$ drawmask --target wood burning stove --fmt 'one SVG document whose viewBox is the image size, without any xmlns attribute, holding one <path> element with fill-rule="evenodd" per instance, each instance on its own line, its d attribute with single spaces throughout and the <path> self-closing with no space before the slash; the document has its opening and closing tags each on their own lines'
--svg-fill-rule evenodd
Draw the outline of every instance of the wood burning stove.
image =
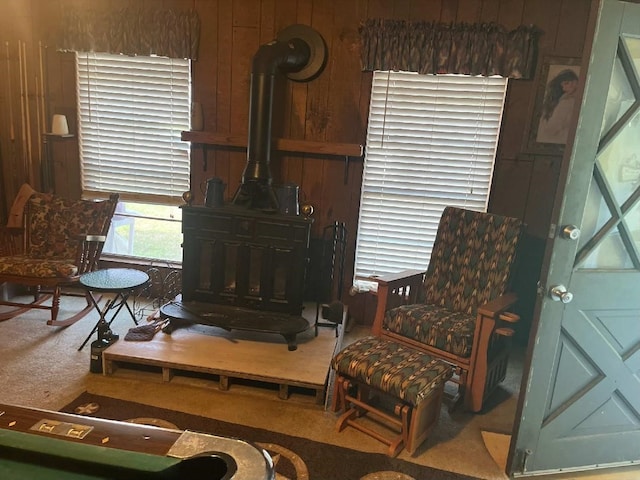
<svg viewBox="0 0 640 480">
<path fill-rule="evenodd" d="M 280 32 L 277 39 L 260 47 L 252 62 L 249 136 L 246 166 L 242 175 L 242 181 L 230 205 L 218 207 L 183 206 L 183 289 L 181 302 L 165 306 L 162 310 L 167 317 L 220 326 L 224 328 L 280 333 L 285 336 L 290 350 L 296 349 L 295 336 L 309 327 L 308 321 L 301 317 L 312 220 L 297 215 L 297 208 L 289 215 L 282 214 L 273 188 L 270 168 L 272 109 L 275 82 L 287 75 L 290 79 L 302 81 L 314 78 L 323 68 L 326 58 L 326 47 L 320 35 L 308 26 L 294 25 Z"/>
<path fill-rule="evenodd" d="M 300 315 L 303 307 L 304 280 L 307 267 L 311 220 L 298 216 L 263 213 L 232 206 L 217 208 L 193 206 L 183 208 L 183 301 L 199 301 L 295 315 Z"/>
</svg>

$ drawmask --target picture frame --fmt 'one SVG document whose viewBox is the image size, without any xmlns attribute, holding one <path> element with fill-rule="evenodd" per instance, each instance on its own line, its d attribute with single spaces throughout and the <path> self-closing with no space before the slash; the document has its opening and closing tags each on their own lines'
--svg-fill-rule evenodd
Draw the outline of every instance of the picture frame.
<svg viewBox="0 0 640 480">
<path fill-rule="evenodd" d="M 538 82 L 533 113 L 531 119 L 527 149 L 528 153 L 554 155 L 562 155 L 567 139 L 568 129 L 571 119 L 577 88 L 582 80 L 580 73 L 580 58 L 566 57 L 545 56 L 538 75 Z"/>
</svg>

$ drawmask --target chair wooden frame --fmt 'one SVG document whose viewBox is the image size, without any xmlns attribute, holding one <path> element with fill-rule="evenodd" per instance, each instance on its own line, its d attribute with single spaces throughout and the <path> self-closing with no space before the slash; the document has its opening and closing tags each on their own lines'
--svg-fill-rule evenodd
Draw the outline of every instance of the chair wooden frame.
<svg viewBox="0 0 640 480">
<path fill-rule="evenodd" d="M 74 323 L 91 311 L 94 306 L 89 292 L 72 291 L 77 286 L 81 275 L 94 270 L 98 267 L 98 263 L 110 224 L 119 198 L 118 194 L 112 194 L 106 202 L 110 202 L 107 213 L 108 217 L 100 231 L 79 235 L 69 240 L 75 247 L 75 258 L 67 260 L 77 267 L 77 271 L 70 275 L 62 276 L 32 276 L 9 273 L 0 273 L 0 284 L 12 284 L 24 286 L 33 294 L 34 300 L 30 302 L 13 301 L 9 299 L 0 299 L 0 306 L 14 307 L 0 314 L 0 322 L 12 318 L 31 309 L 49 310 L 51 314 L 48 325 L 65 327 Z M 29 213 L 27 206 L 25 213 L 24 227 L 0 227 L 0 251 L 4 261 L 14 261 L 18 263 L 27 259 L 32 262 L 38 262 L 38 258 L 29 255 L 28 247 L 31 234 L 27 217 Z M 60 307 L 60 296 L 67 295 L 85 296 L 86 305 L 81 311 L 65 319 L 57 319 Z M 41 259 L 43 263 L 47 259 Z"/>
<path fill-rule="evenodd" d="M 335 385 L 334 402 L 332 406 L 332 411 L 343 411 L 335 426 L 338 433 L 348 426 L 352 427 L 388 445 L 387 456 L 396 457 L 404 447 L 412 456 L 434 429 L 437 424 L 440 412 L 444 390 L 442 386 L 431 391 L 429 395 L 416 408 L 393 398 L 393 407 L 389 413 L 374 405 L 370 398 L 382 394 L 361 383 L 338 374 Z M 398 433 L 392 436 L 371 428 L 355 420 L 368 415 L 376 422 L 381 422 L 385 430 L 393 430 Z M 349 393 L 354 387 L 356 392 L 355 397 Z"/>
<path fill-rule="evenodd" d="M 422 286 L 426 272 L 411 270 L 391 275 L 387 275 L 375 278 L 378 284 L 376 313 L 372 329 L 373 334 L 409 346 L 450 363 L 454 367 L 456 376 L 452 380 L 459 385 L 457 396 L 453 399 L 452 409 L 462 400 L 466 409 L 475 412 L 482 410 L 484 401 L 505 378 L 508 358 L 510 339 L 514 332 L 512 325 L 519 320 L 518 316 L 507 311 L 518 301 L 515 293 L 505 294 L 477 308 L 477 318 L 470 357 L 462 357 L 426 344 L 383 329 L 382 325 L 386 311 L 398 306 L 419 303 L 417 296 Z"/>
</svg>

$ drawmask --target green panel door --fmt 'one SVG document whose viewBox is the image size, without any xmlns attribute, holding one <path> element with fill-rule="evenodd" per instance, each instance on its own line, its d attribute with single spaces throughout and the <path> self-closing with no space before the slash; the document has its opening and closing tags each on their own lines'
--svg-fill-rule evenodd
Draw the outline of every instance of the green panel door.
<svg viewBox="0 0 640 480">
<path fill-rule="evenodd" d="M 570 154 L 554 216 L 556 223 L 552 226 L 537 310 L 538 324 L 532 336 L 530 368 L 523 385 L 510 454 L 510 473 L 515 476 L 631 465 L 640 463 L 640 4 L 610 0 L 604 0 L 599 11 L 575 137 L 567 146 Z"/>
</svg>

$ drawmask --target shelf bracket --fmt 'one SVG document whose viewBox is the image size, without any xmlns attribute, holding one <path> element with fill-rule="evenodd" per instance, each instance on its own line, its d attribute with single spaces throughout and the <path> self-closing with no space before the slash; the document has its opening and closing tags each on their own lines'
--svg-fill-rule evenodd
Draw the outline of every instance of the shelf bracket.
<svg viewBox="0 0 640 480">
<path fill-rule="evenodd" d="M 348 183 L 349 164 L 350 160 L 350 156 L 346 155 L 345 154 L 344 167 L 344 185 L 347 185 Z"/>
<path fill-rule="evenodd" d="M 203 171 L 207 172 L 208 166 L 208 147 L 205 143 L 200 144 L 200 145 L 202 149 L 203 163 Z"/>
</svg>

